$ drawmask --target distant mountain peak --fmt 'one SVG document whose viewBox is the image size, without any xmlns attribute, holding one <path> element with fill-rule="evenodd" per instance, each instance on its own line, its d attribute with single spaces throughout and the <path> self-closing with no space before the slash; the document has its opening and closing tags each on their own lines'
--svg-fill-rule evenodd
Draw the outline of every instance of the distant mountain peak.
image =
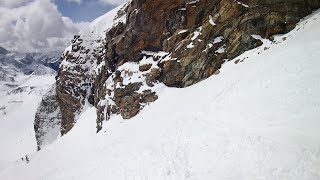
<svg viewBox="0 0 320 180">
<path fill-rule="evenodd" d="M 11 69 L 16 72 L 29 75 L 30 74 L 31 74 L 35 71 L 37 71 L 36 73 L 39 73 L 37 70 L 40 65 L 52 70 L 50 70 L 41 71 L 42 76 L 44 72 L 50 72 L 51 75 L 53 71 L 54 72 L 57 71 L 60 61 L 59 61 L 61 53 L 56 52 L 44 53 L 22 53 L 9 51 L 2 47 L 0 47 L 0 65 L 6 69 Z"/>
<path fill-rule="evenodd" d="M 8 52 L 6 49 L 0 46 L 0 54 L 7 54 Z"/>
</svg>

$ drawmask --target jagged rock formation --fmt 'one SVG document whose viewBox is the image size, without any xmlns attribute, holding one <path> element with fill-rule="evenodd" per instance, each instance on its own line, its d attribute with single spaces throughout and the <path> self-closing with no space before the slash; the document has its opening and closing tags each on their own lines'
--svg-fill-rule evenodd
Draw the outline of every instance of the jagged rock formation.
<svg viewBox="0 0 320 180">
<path fill-rule="evenodd" d="M 42 146 L 52 143 L 60 134 L 61 119 L 61 115 L 60 108 L 57 103 L 56 94 L 56 89 L 54 84 L 53 87 L 49 90 L 47 94 L 44 95 L 35 115 L 34 128 L 36 136 L 38 150 L 40 150 Z"/>
<path fill-rule="evenodd" d="M 86 100 L 97 108 L 97 130 L 102 129 L 102 122 L 107 119 L 113 114 L 121 114 L 123 118 L 128 119 L 136 115 L 147 104 L 157 99 L 156 90 L 163 82 L 166 86 L 183 88 L 191 85 L 218 73 L 223 63 L 236 57 L 246 51 L 261 45 L 259 37 L 272 39 L 273 35 L 289 32 L 300 19 L 320 7 L 320 0 L 191 0 L 156 0 L 152 1 L 142 0 L 133 0 L 123 7 L 109 13 L 111 25 L 107 26 L 94 26 L 92 32 L 83 33 L 75 36 L 72 42 L 72 46 L 65 51 L 57 79 L 57 100 L 62 112 L 61 135 L 67 133 L 73 126 L 76 121 L 76 115 L 80 112 Z M 104 28 L 105 32 L 96 37 L 95 32 L 96 28 Z"/>
</svg>

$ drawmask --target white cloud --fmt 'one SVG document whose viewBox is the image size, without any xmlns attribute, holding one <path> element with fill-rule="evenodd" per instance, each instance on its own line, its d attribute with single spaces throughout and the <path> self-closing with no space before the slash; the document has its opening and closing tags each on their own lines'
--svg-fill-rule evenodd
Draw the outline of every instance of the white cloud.
<svg viewBox="0 0 320 180">
<path fill-rule="evenodd" d="M 1 0 L 0 3 L 0 7 L 14 8 L 19 7 L 23 5 L 25 5 L 35 0 Z"/>
<path fill-rule="evenodd" d="M 116 5 L 120 5 L 125 3 L 129 1 L 130 0 L 99 0 L 100 2 L 108 4 Z"/>
<path fill-rule="evenodd" d="M 59 13 L 55 4 L 49 0 L 1 0 L 0 7 L 0 45 L 10 50 L 20 51 L 23 52 L 40 51 L 61 50 L 70 44 L 70 40 L 73 35 L 79 31 L 77 27 L 70 18 L 64 17 Z"/>
</svg>

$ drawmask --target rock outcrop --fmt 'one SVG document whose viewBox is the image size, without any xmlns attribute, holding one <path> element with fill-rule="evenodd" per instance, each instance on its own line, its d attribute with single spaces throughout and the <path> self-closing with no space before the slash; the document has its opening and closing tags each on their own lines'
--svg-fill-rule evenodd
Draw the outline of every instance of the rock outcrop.
<svg viewBox="0 0 320 180">
<path fill-rule="evenodd" d="M 262 42 L 257 37 L 272 39 L 273 35 L 285 33 L 293 29 L 300 19 L 320 7 L 320 0 L 178 0 L 174 1 L 168 0 L 133 0 L 115 12 L 109 13 L 112 22 L 110 26 L 105 27 L 103 34 L 97 38 L 92 38 L 92 33 L 76 35 L 72 41 L 72 46 L 65 51 L 57 79 L 57 100 L 62 113 L 61 130 L 62 135 L 68 132 L 73 126 L 76 121 L 76 116 L 81 110 L 86 101 L 97 107 L 97 130 L 101 130 L 103 121 L 108 119 L 113 114 L 119 114 L 126 120 L 136 115 L 144 106 L 158 99 L 156 90 L 164 84 L 170 87 L 176 87 L 183 88 L 194 84 L 213 75 L 218 74 L 222 64 L 253 48 L 260 46 Z"/>
<path fill-rule="evenodd" d="M 55 84 L 49 91 L 47 94 L 45 94 L 37 110 L 35 117 L 34 128 L 36 136 L 38 150 L 40 150 L 44 145 L 52 143 L 55 140 L 59 137 L 60 133 L 61 119 L 61 115 L 60 108 L 58 105 L 56 97 L 56 93 Z"/>
</svg>

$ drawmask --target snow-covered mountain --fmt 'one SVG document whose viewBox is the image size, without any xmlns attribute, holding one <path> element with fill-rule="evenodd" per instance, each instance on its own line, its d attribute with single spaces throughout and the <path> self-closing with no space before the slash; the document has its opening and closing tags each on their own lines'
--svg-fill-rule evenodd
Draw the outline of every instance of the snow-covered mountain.
<svg viewBox="0 0 320 180">
<path fill-rule="evenodd" d="M 22 53 L 10 51 L 7 50 L 2 47 L 0 47 L 0 60 L 1 66 L 6 66 L 13 67 L 22 72 L 26 74 L 30 74 L 34 71 L 37 66 L 41 64 L 50 68 L 54 70 L 58 70 L 59 66 L 59 59 L 61 55 L 61 52 L 57 51 L 50 52 L 44 53 Z"/>
<path fill-rule="evenodd" d="M 0 140 L 1 144 L 0 157 L 0 169 L 4 168 L 6 164 L 16 160 L 16 159 L 36 151 L 37 143 L 35 138 L 34 125 L 34 120 L 37 108 L 43 97 L 54 84 L 54 77 L 57 73 L 57 69 L 59 65 L 60 52 L 44 53 L 24 53 L 12 52 L 0 47 L 0 127 Z"/>
<path fill-rule="evenodd" d="M 0 48 L 0 92 L 5 94 L 6 93 L 21 85 L 23 79 L 27 78 L 27 76 L 32 75 L 56 75 L 59 64 L 59 60 L 62 52 L 38 53 L 22 53 L 9 51 L 1 47 Z"/>
<path fill-rule="evenodd" d="M 54 75 L 23 75 L 19 74 L 16 78 L 14 86 L 0 92 L 0 140 L 1 144 L 0 153 L 0 171 L 2 172 L 3 168 L 7 167 L 7 165 L 28 154 L 36 152 L 37 148 L 37 143 L 35 138 L 34 125 L 34 120 L 37 108 L 43 97 L 54 83 Z"/>
<path fill-rule="evenodd" d="M 0 137 L 5 147 L 0 154 L 0 180 L 31 179 L 35 180 L 52 179 L 187 179 L 269 180 L 278 179 L 284 180 L 320 179 L 320 136 L 318 132 L 320 112 L 320 99 L 318 95 L 320 88 L 320 74 L 318 70 L 320 53 L 320 23 L 319 0 L 280 1 L 230 0 L 172 1 L 166 0 L 160 1 L 132 0 L 99 18 L 75 36 L 70 47 L 63 53 L 55 84 L 51 87 L 54 77 L 37 76 L 36 72 L 21 81 L 21 85 L 12 92 L 15 96 L 8 94 L 0 101 L 5 103 L 10 118 L 3 121 Z M 12 100 L 21 99 L 18 106 L 7 108 Z M 34 124 L 30 124 L 32 115 L 35 119 Z"/>
<path fill-rule="evenodd" d="M 0 46 L 0 81 L 14 81 L 17 74 L 24 74 L 28 75 L 34 72 L 38 74 L 41 72 L 43 74 L 51 74 L 55 73 L 58 69 L 59 65 L 59 60 L 61 52 L 38 53 L 26 53 L 12 52 L 7 50 Z"/>
</svg>

